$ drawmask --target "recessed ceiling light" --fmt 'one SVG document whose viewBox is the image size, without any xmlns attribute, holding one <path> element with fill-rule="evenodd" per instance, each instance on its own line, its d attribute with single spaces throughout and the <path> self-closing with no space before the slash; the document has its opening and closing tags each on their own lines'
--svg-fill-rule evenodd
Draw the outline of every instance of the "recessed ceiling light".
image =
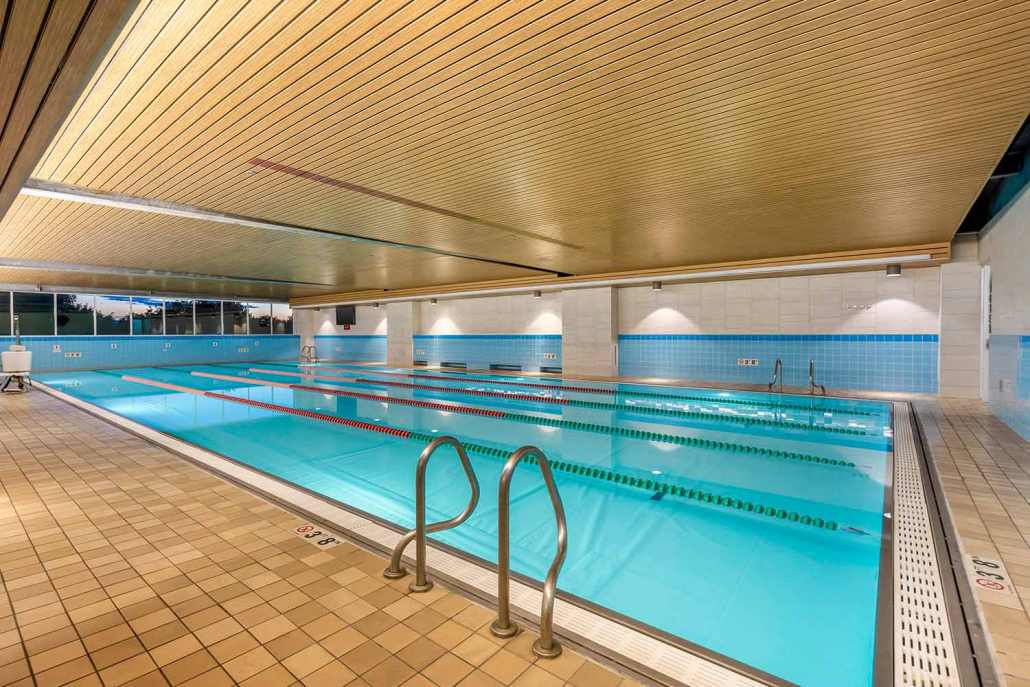
<svg viewBox="0 0 1030 687">
<path fill-rule="evenodd" d="M 245 174 L 250 175 L 256 175 L 258 171 L 254 170 L 247 170 L 246 169 Z"/>
<path fill-rule="evenodd" d="M 662 282 L 660 281 L 656 281 L 652 282 L 652 290 L 662 290 Z"/>
</svg>

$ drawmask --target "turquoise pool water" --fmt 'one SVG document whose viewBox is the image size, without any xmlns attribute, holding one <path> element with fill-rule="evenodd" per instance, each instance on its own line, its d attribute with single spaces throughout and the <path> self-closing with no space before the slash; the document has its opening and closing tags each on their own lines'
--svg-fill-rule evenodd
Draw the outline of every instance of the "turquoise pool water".
<svg viewBox="0 0 1030 687">
<path fill-rule="evenodd" d="M 328 364 L 313 366 L 261 363 L 39 374 L 39 381 L 97 405 L 405 527 L 414 525 L 414 466 L 428 438 L 447 433 L 482 449 L 470 455 L 482 488 L 481 503 L 466 524 L 434 537 L 481 558 L 496 561 L 496 488 L 503 460 L 487 454 L 533 443 L 567 468 L 555 473 L 568 518 L 569 550 L 558 588 L 795 684 L 806 686 L 869 686 L 872 679 L 885 474 L 891 442 L 888 404 L 694 389 L 420 372 Z M 554 553 L 554 517 L 539 472 L 527 466 L 517 470 L 512 489 L 512 569 L 541 581 Z M 429 521 L 452 517 L 467 504 L 469 487 L 457 460 L 445 450 L 429 462 Z M 416 434 L 408 438 L 327 422 L 325 417 L 346 418 Z M 123 375 L 228 396 L 233 400 L 170 390 L 124 379 Z M 242 403 L 240 399 L 307 411 L 321 417 L 304 417 Z M 782 513 L 784 519 L 718 503 L 718 497 Z M 691 491 L 715 495 L 714 504 L 690 496 Z M 302 385 L 309 389 L 268 386 L 261 382 Z M 228 380 L 193 373 L 235 377 Z"/>
</svg>

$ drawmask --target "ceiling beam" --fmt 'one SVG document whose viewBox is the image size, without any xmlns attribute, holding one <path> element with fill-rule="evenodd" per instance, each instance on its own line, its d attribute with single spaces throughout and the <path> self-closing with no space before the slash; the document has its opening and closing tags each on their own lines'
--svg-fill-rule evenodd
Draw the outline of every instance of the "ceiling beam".
<svg viewBox="0 0 1030 687">
<path fill-rule="evenodd" d="M 529 270 L 555 275 L 555 271 L 527 265 L 421 246 L 291 224 L 281 223 L 189 205 L 170 202 L 144 197 L 93 190 L 79 186 L 32 177 L 26 180 L 21 191 L 22 195 L 112 207 L 134 211 L 197 219 L 239 227 L 256 228 L 304 236 L 364 243 L 394 248 L 399 248 Z"/>
<path fill-rule="evenodd" d="M 655 281 L 670 283 L 694 282 L 876 270 L 890 264 L 901 264 L 910 267 L 929 267 L 947 262 L 950 257 L 950 243 L 936 243 L 845 252 L 815 254 L 757 260 L 561 277 L 538 277 L 453 284 L 445 286 L 322 294 L 291 299 L 291 306 L 295 308 L 438 298 L 456 298 L 523 293 L 609 286 L 637 286 Z"/>
</svg>

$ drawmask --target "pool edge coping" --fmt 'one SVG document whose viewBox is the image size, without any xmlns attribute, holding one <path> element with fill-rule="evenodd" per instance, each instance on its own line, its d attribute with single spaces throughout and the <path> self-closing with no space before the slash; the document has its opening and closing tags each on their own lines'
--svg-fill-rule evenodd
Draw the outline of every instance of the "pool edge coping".
<svg viewBox="0 0 1030 687">
<path fill-rule="evenodd" d="M 164 449 L 200 468 L 276 504 L 299 516 L 326 523 L 363 547 L 388 556 L 392 548 L 383 538 L 397 540 L 405 530 L 373 516 L 232 459 L 147 426 L 40 382 L 39 386 L 45 393 Z M 684 655 L 676 657 L 706 672 L 717 671 L 720 675 L 696 675 L 699 679 L 714 678 L 726 685 L 768 685 L 786 687 L 794 684 L 654 628 L 570 594 L 559 592 L 555 611 L 557 634 L 573 648 L 617 669 L 659 684 L 686 685 L 682 671 L 657 668 L 659 656 L 642 656 L 639 650 L 616 650 L 613 642 L 592 640 L 584 631 L 583 618 L 575 618 L 577 612 L 622 630 L 624 645 L 633 640 L 658 643 L 658 648 Z M 484 578 L 492 578 L 493 582 L 484 586 L 497 589 L 495 567 L 488 562 L 437 542 L 431 542 L 429 553 L 430 566 L 435 576 L 447 585 L 489 607 L 496 607 L 496 596 L 483 587 Z M 539 583 L 533 585 L 520 575 L 513 575 L 512 601 L 517 618 L 528 627 L 536 628 L 535 614 L 525 609 L 539 607 Z M 884 681 L 880 625 L 878 620 L 876 646 L 874 652 L 874 685 L 893 685 L 894 660 L 886 667 L 888 681 Z M 449 556 L 474 569 L 472 576 L 446 563 L 442 556 Z M 909 421 L 918 416 L 911 403 L 887 402 L 893 413 L 895 403 L 906 407 Z M 917 433 L 912 431 L 913 449 L 921 456 Z M 882 566 L 880 583 L 893 586 L 894 580 L 885 578 Z M 270 481 L 267 489 L 255 482 Z M 311 509 L 301 504 L 305 501 L 313 501 Z M 892 472 L 898 468 L 894 461 Z"/>
</svg>

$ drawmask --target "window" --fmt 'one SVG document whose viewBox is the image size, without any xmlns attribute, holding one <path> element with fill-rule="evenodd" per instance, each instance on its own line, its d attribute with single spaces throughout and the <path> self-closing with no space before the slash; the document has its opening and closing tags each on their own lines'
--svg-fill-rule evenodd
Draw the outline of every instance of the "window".
<svg viewBox="0 0 1030 687">
<path fill-rule="evenodd" d="M 226 301 L 222 303 L 223 313 L 223 332 L 227 335 L 243 335 L 247 334 L 247 324 L 246 311 L 242 302 L 236 302 Z"/>
<path fill-rule="evenodd" d="M 0 335 L 11 335 L 11 316 L 10 307 L 11 305 L 10 292 L 0 291 Z"/>
<path fill-rule="evenodd" d="M 132 297 L 132 333 L 138 335 L 160 335 L 164 333 L 164 324 L 163 320 L 164 310 L 164 303 L 162 299 L 139 297 Z"/>
<path fill-rule="evenodd" d="M 196 301 L 196 322 L 197 334 L 213 334 L 217 335 L 222 333 L 221 326 L 221 303 L 218 301 Z"/>
<path fill-rule="evenodd" d="M 14 293 L 14 315 L 19 317 L 20 333 L 24 335 L 47 335 L 51 336 L 55 335 L 54 320 L 54 295 L 46 293 Z"/>
<path fill-rule="evenodd" d="M 171 335 L 190 335 L 194 333 L 193 308 L 194 302 L 190 300 L 165 300 L 165 316 L 166 334 Z"/>
<path fill-rule="evenodd" d="M 130 298 L 126 296 L 96 296 L 96 327 L 98 335 L 130 335 Z"/>
<path fill-rule="evenodd" d="M 279 303 L 272 305 L 273 325 L 273 334 L 293 334 L 293 314 L 289 304 Z"/>
<path fill-rule="evenodd" d="M 56 298 L 57 310 L 57 335 L 94 335 L 94 296 L 90 295 L 66 294 L 58 294 Z"/>
<path fill-rule="evenodd" d="M 249 334 L 254 335 L 271 333 L 271 305 L 268 303 L 247 303 L 245 306 L 248 312 Z"/>
</svg>

